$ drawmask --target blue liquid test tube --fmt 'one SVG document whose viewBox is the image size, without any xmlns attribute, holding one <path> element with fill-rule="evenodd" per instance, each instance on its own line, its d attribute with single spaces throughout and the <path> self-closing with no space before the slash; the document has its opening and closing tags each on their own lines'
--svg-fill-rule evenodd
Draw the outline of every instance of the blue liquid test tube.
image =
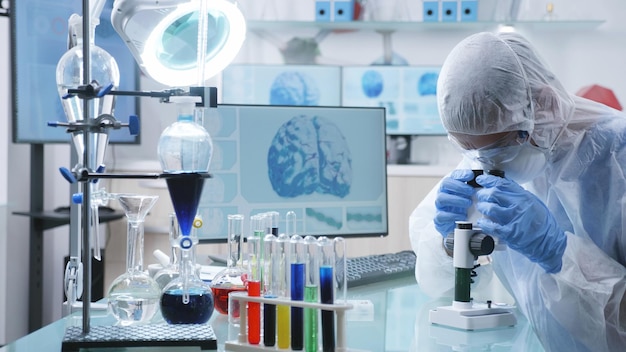
<svg viewBox="0 0 626 352">
<path fill-rule="evenodd" d="M 312 236 L 305 236 L 304 243 L 306 251 L 305 293 L 304 298 L 306 302 L 319 303 L 319 267 L 318 263 L 319 257 L 319 247 L 316 238 Z M 304 313 L 304 325 L 305 331 L 304 335 L 306 352 L 318 352 L 319 324 L 318 310 L 314 308 L 305 308 Z"/>
<path fill-rule="evenodd" d="M 320 295 L 320 303 L 334 304 L 334 293 L 335 287 L 334 282 L 335 250 L 334 241 L 322 235 L 318 240 L 320 251 L 321 260 L 319 265 Z M 334 352 L 335 348 L 335 315 L 333 310 L 321 310 L 322 352 Z"/>
<path fill-rule="evenodd" d="M 276 253 L 273 257 L 275 261 L 275 281 L 274 279 L 275 293 L 281 298 L 290 298 L 290 279 L 289 238 L 284 232 L 277 237 L 276 244 Z M 282 304 L 277 305 L 277 344 L 279 349 L 286 349 L 290 347 L 290 306 Z"/>
<path fill-rule="evenodd" d="M 290 292 L 292 301 L 304 301 L 305 277 L 305 272 L 306 250 L 304 240 L 300 235 L 292 235 L 290 239 L 291 275 L 291 290 Z M 299 307 L 291 307 L 291 350 L 302 350 L 304 347 L 304 323 L 303 308 Z"/>
<path fill-rule="evenodd" d="M 277 297 L 273 290 L 274 283 L 273 256 L 276 250 L 276 237 L 272 234 L 266 234 L 264 238 L 264 253 L 265 255 L 263 259 L 263 294 L 265 298 L 275 298 Z M 265 347 L 273 347 L 276 343 L 276 304 L 264 303 L 263 308 L 263 339 Z"/>
</svg>

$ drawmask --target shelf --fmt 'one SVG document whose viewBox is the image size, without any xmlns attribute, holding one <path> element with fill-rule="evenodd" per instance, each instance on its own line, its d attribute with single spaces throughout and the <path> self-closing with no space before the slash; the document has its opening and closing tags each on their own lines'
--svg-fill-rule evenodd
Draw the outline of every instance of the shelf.
<svg viewBox="0 0 626 352">
<path fill-rule="evenodd" d="M 506 24 L 522 29 L 535 30 L 548 30 L 552 31 L 569 30 L 588 30 L 596 28 L 606 21 L 600 20 L 570 20 L 548 21 L 520 21 L 512 22 L 490 21 L 464 22 L 387 22 L 366 21 L 334 22 L 294 21 L 253 21 L 247 21 L 247 25 L 250 30 L 279 30 L 299 28 L 304 29 L 354 30 L 391 31 L 410 31 L 453 30 L 467 31 L 468 30 L 485 30 L 494 29 L 501 25 Z"/>
<path fill-rule="evenodd" d="M 59 226 L 68 225 L 70 222 L 70 218 L 69 209 L 65 209 L 58 211 L 47 211 L 35 212 L 17 211 L 12 213 L 16 215 L 27 216 L 36 220 L 41 221 L 42 230 L 48 230 Z M 120 219 L 125 217 L 125 213 L 120 211 L 108 208 L 99 207 L 99 217 L 100 223 L 103 223 Z"/>
</svg>

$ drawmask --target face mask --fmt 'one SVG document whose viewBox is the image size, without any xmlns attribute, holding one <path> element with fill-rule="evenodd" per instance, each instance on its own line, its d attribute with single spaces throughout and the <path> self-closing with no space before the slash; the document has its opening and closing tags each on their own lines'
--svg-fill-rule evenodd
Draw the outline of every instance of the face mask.
<svg viewBox="0 0 626 352">
<path fill-rule="evenodd" d="M 529 143 L 525 143 L 519 150 L 516 156 L 512 160 L 496 164 L 483 161 L 481 164 L 484 169 L 496 169 L 504 171 L 506 177 L 511 179 L 520 184 L 523 184 L 531 181 L 542 173 L 545 169 L 547 165 L 547 151 L 541 148 L 534 146 Z"/>
</svg>

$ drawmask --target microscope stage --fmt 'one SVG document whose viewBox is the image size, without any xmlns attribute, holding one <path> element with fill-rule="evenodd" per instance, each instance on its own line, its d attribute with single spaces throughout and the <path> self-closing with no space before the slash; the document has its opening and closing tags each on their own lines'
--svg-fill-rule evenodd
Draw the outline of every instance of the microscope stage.
<svg viewBox="0 0 626 352">
<path fill-rule="evenodd" d="M 431 323 L 452 327 L 465 330 L 470 330 L 489 329 L 501 327 L 514 326 L 517 322 L 516 318 L 510 308 L 494 307 L 471 307 L 469 308 L 453 306 L 449 306 L 439 307 L 435 309 L 431 309 L 429 313 L 429 319 Z"/>
</svg>

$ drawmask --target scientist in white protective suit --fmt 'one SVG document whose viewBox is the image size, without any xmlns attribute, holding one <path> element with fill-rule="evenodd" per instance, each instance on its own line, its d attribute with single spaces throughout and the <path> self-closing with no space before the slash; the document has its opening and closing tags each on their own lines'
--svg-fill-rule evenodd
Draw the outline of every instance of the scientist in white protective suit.
<svg viewBox="0 0 626 352">
<path fill-rule="evenodd" d="M 505 249 L 491 254 L 493 270 L 514 298 L 517 306 L 529 321 L 545 349 L 551 351 L 626 351 L 626 115 L 599 103 L 568 94 L 528 41 L 516 33 L 477 33 L 463 40 L 449 54 L 440 73 L 437 89 L 439 112 L 449 138 L 461 151 L 464 157 L 460 165 L 442 180 L 413 211 L 409 222 L 412 247 L 417 256 L 416 278 L 422 290 L 434 297 L 452 295 L 454 284 L 453 261 L 443 248 L 443 237 L 454 231 L 456 220 L 467 220 L 473 197 L 475 209 L 481 214 L 475 225 L 505 244 Z M 488 175 L 477 176 L 476 181 L 483 188 L 473 188 L 465 183 L 473 178 L 471 169 L 478 167 L 485 169 L 499 169 L 505 171 L 505 178 Z"/>
</svg>

